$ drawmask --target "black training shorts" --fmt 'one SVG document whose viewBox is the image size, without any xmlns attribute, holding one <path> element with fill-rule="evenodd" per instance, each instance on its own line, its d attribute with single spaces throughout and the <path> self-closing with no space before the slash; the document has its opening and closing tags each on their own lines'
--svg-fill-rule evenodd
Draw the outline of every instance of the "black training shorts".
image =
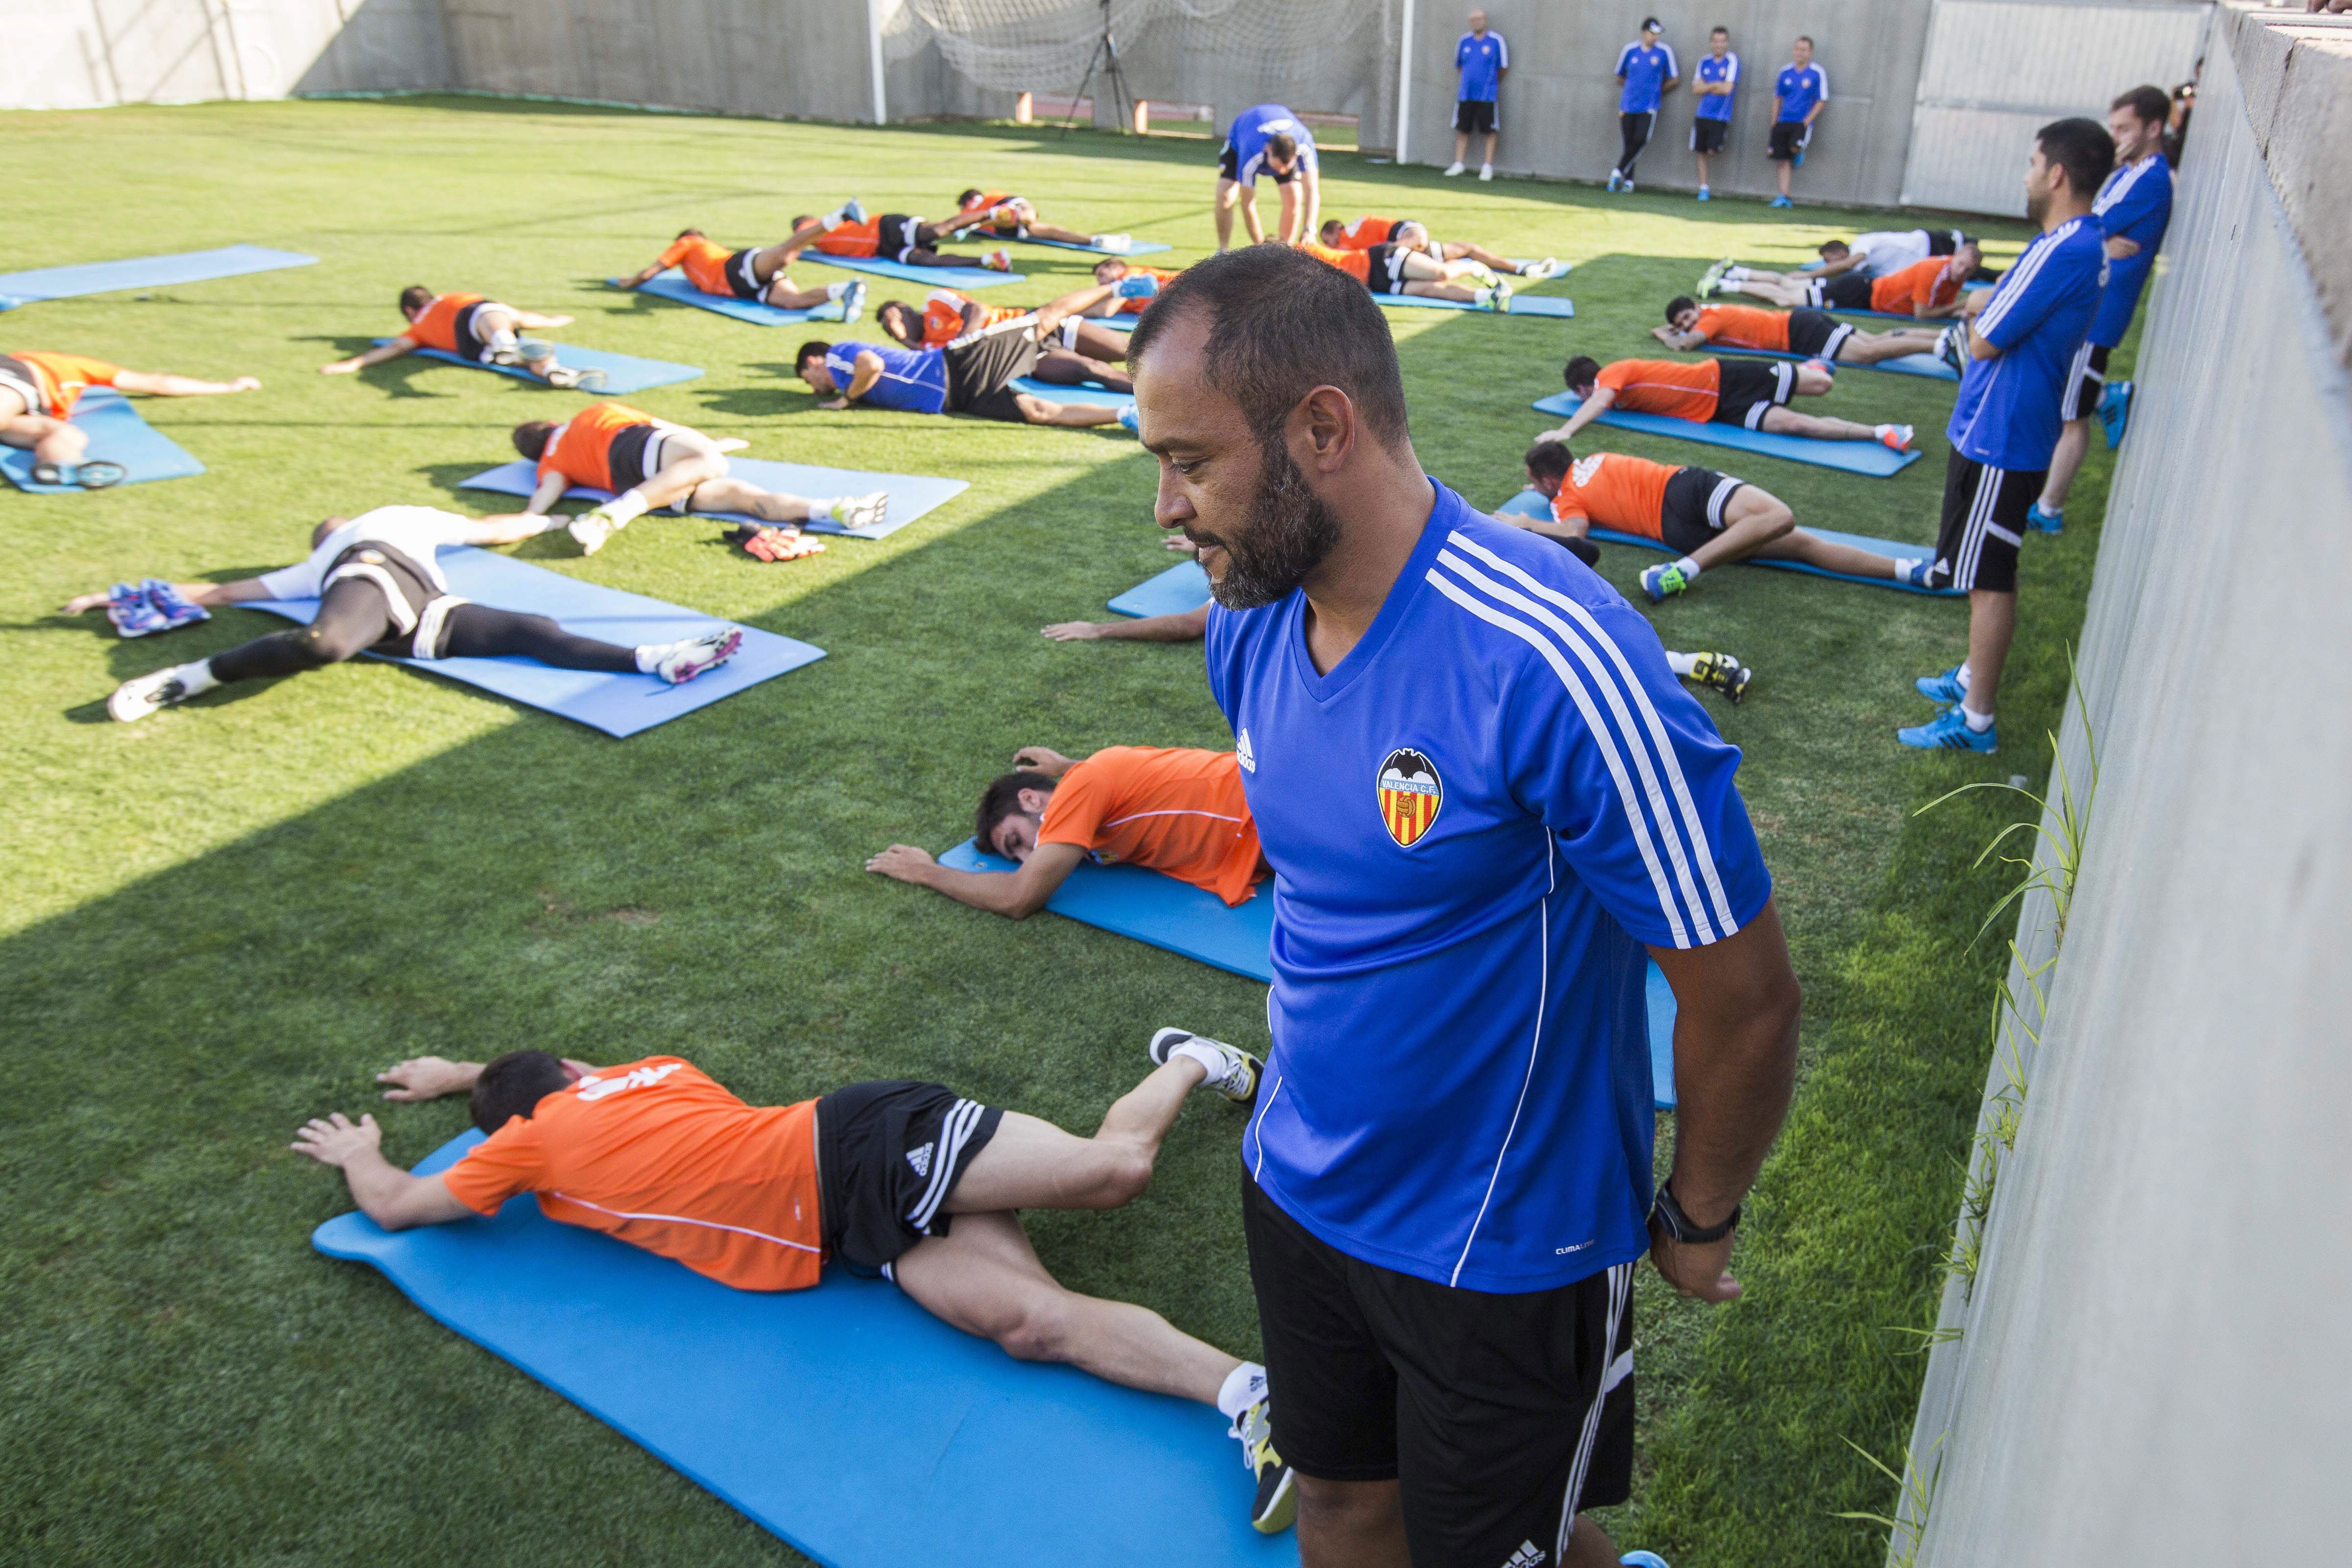
<svg viewBox="0 0 2352 1568">
<path fill-rule="evenodd" d="M 948 385 L 947 410 L 1010 422 L 1024 422 L 1010 383 L 1033 372 L 1040 351 L 1033 328 L 1024 318 L 959 341 L 943 350 Z"/>
<path fill-rule="evenodd" d="M 1818 282 L 1814 289 L 1823 305 L 1831 309 L 1854 310 L 1868 310 L 1872 309 L 1873 292 L 1872 279 L 1857 270 L 1845 272 Z"/>
<path fill-rule="evenodd" d="M 2026 515 L 2042 492 L 2048 470 L 2006 470 L 1969 459 L 1956 447 L 1949 454 L 1934 574 L 1935 585 L 1969 590 L 2014 593 Z"/>
<path fill-rule="evenodd" d="M 1706 544 L 1725 525 L 1725 510 L 1735 493 L 1746 484 L 1743 480 L 1706 468 L 1688 466 L 1678 468 L 1667 480 L 1662 499 L 1661 542 L 1685 556 Z"/>
<path fill-rule="evenodd" d="M 1760 430 L 1764 416 L 1771 407 L 1786 404 L 1794 388 L 1796 365 L 1785 361 L 1719 359 L 1720 377 L 1717 405 L 1710 421 Z"/>
<path fill-rule="evenodd" d="M 761 300 L 766 290 L 757 278 L 752 263 L 758 252 L 756 248 L 743 248 L 731 253 L 724 263 L 724 274 L 735 297 L 754 302 Z"/>
<path fill-rule="evenodd" d="M 1314 1237 L 1244 1175 L 1244 1219 L 1270 1384 L 1281 1393 L 1273 1411 L 1275 1447 L 1300 1475 L 1338 1481 L 1400 1481 L 1409 1549 L 1413 1563 L 1497 1568 L 1516 1561 L 1556 1564 L 1576 1512 L 1624 1500 L 1630 1493 L 1633 1427 L 1630 1262 L 1553 1289 L 1506 1294 L 1456 1289 L 1360 1261 Z"/>
<path fill-rule="evenodd" d="M 1855 330 L 1851 324 L 1839 322 L 1821 310 L 1801 308 L 1790 312 L 1788 335 L 1790 352 L 1802 355 L 1833 361 Z"/>
<path fill-rule="evenodd" d="M 1690 142 L 1691 150 L 1700 153 L 1712 154 L 1720 153 L 1725 146 L 1729 124 L 1727 120 L 1707 119 L 1695 119 Z"/>
<path fill-rule="evenodd" d="M 1459 132 L 1476 134 L 1496 132 L 1499 127 L 1496 100 L 1457 100 L 1454 129 Z"/>
<path fill-rule="evenodd" d="M 1367 288 L 1372 293 L 1400 294 L 1404 293 L 1401 255 L 1397 247 L 1391 242 L 1371 246 L 1365 253 L 1367 259 Z"/>
<path fill-rule="evenodd" d="M 1769 131 L 1769 157 L 1773 161 L 1792 162 L 1809 140 L 1810 128 L 1803 121 L 1775 121 Z"/>
<path fill-rule="evenodd" d="M 489 363 L 491 349 L 476 329 L 480 312 L 487 309 L 501 309 L 492 301 L 484 299 L 467 306 L 457 312 L 452 321 L 452 334 L 456 353 L 463 359 L 482 363 Z"/>
<path fill-rule="evenodd" d="M 885 214 L 879 219 L 877 227 L 877 254 L 879 258 L 905 263 L 909 251 L 923 247 L 919 242 L 922 222 L 917 217 L 898 214 Z"/>
<path fill-rule="evenodd" d="M 2061 406 L 2062 418 L 2068 421 L 2090 416 L 2097 411 L 2105 391 L 2105 374 L 2110 351 L 2108 346 L 2093 344 L 2086 342 L 2078 351 L 2070 367 Z"/>
<path fill-rule="evenodd" d="M 613 491 L 616 494 L 636 487 L 650 476 L 645 467 L 645 457 L 657 427 L 648 422 L 625 426 L 612 437 L 607 447 L 607 467 Z"/>
<path fill-rule="evenodd" d="M 854 1084 L 822 1097 L 816 1105 L 823 1237 L 827 1253 L 855 1271 L 887 1274 L 891 1264 L 925 1237 L 945 1237 L 951 1224 L 945 1205 L 970 1163 L 992 1138 L 1004 1114 L 933 1083 L 891 1080 Z"/>
</svg>

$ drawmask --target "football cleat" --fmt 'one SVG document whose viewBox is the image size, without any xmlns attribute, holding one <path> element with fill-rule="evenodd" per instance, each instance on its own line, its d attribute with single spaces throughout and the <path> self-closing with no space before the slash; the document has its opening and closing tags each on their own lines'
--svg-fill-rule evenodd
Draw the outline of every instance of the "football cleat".
<svg viewBox="0 0 2352 1568">
<path fill-rule="evenodd" d="M 2136 384 L 2128 380 L 2106 384 L 2097 408 L 2108 448 L 2112 450 L 2118 447 L 2127 426 L 2130 405 Z"/>
<path fill-rule="evenodd" d="M 1724 276 L 1735 263 L 1732 258 L 1727 258 L 1717 261 L 1708 267 L 1698 282 L 1695 289 L 1696 296 L 1700 299 L 1711 298 L 1718 289 Z"/>
<path fill-rule="evenodd" d="M 1509 279 L 1497 279 L 1486 294 L 1485 308 L 1498 313 L 1508 313 L 1513 294 L 1513 286 Z"/>
<path fill-rule="evenodd" d="M 742 636 L 740 629 L 730 626 L 667 645 L 652 672 L 671 685 L 682 684 L 731 659 L 740 646 Z"/>
<path fill-rule="evenodd" d="M 1969 728 L 1963 710 L 1955 706 L 1922 726 L 1897 729 L 1897 740 L 1904 745 L 1919 749 L 1944 749 L 1966 751 L 1981 754 L 1993 754 L 1997 750 L 1997 726 L 1989 726 L 1980 731 Z"/>
<path fill-rule="evenodd" d="M 853 529 L 877 526 L 884 521 L 888 502 L 888 491 L 878 491 L 860 496 L 841 498 L 833 508 L 833 518 L 844 526 Z"/>
<path fill-rule="evenodd" d="M 1530 281 L 1544 280 L 1559 275 L 1561 268 L 1556 258 L 1546 257 L 1528 263 L 1522 268 L 1520 276 Z"/>
<path fill-rule="evenodd" d="M 1906 425 L 1887 425 L 1877 427 L 1876 437 L 1882 444 L 1897 452 L 1905 452 L 1910 448 L 1916 433 L 1914 426 Z"/>
<path fill-rule="evenodd" d="M 853 280 L 841 297 L 842 319 L 843 325 L 854 324 L 860 319 L 868 293 L 868 285 L 863 280 Z"/>
<path fill-rule="evenodd" d="M 2063 510 L 2055 511 L 2046 510 L 2038 500 L 2030 508 L 2024 521 L 2028 531 L 2054 535 L 2062 533 L 2063 529 Z"/>
<path fill-rule="evenodd" d="M 865 222 L 866 211 L 860 199 L 852 198 L 842 204 L 840 210 L 845 221 L 853 224 Z"/>
<path fill-rule="evenodd" d="M 1612 167 L 1606 183 L 1606 189 L 1610 192 L 1613 193 L 1619 190 L 1624 177 Z M 1460 172 L 1461 165 L 1457 164 L 1447 172 L 1453 174 Z"/>
<path fill-rule="evenodd" d="M 1707 186 L 1703 185 L 1696 191 L 1696 200 L 1703 202 L 1711 201 L 1711 193 Z"/>
<path fill-rule="evenodd" d="M 1666 563 L 1645 568 L 1640 575 L 1640 586 L 1652 603 L 1661 603 L 1667 597 L 1685 592 L 1690 584 L 1679 563 Z"/>
<path fill-rule="evenodd" d="M 1090 237 L 1090 242 L 1096 248 L 1116 254 L 1123 254 L 1130 250 L 1133 245 L 1132 236 L 1125 234 L 1108 234 Z"/>
<path fill-rule="evenodd" d="M 572 518 L 566 526 L 570 535 L 581 547 L 583 555 L 593 555 L 621 526 L 602 506 Z"/>
<path fill-rule="evenodd" d="M 123 682 L 110 697 L 106 706 L 110 716 L 118 721 L 132 722 L 184 700 L 187 691 L 175 666 Z"/>
<path fill-rule="evenodd" d="M 988 269 L 1007 272 L 1012 271 L 1013 258 L 1008 248 L 999 247 L 987 253 L 982 258 L 982 265 Z"/>
<path fill-rule="evenodd" d="M 1442 177 L 1456 177 L 1465 173 L 1465 165 L 1460 161 L 1455 161 L 1443 171 Z"/>
<path fill-rule="evenodd" d="M 1295 1522 L 1297 1500 L 1292 1470 L 1274 1448 L 1271 1437 L 1270 1398 L 1260 1398 L 1234 1420 L 1228 1433 L 1242 1443 L 1244 1466 L 1254 1471 L 1257 1484 L 1250 1518 L 1254 1529 L 1263 1534 L 1277 1534 Z"/>
<path fill-rule="evenodd" d="M 47 486 L 74 487 L 88 490 L 110 488 L 121 482 L 127 476 L 127 471 L 121 465 L 109 461 L 87 459 L 78 464 L 35 463 L 31 475 L 35 483 Z"/>
<path fill-rule="evenodd" d="M 1895 580 L 1911 587 L 1921 589 L 1931 589 L 1935 586 L 1934 576 L 1934 562 L 1924 559 L 1897 560 Z"/>
<path fill-rule="evenodd" d="M 1792 200 L 1787 195 L 1777 195 L 1768 203 L 1768 206 L 1774 208 L 1788 208 L 1793 205 Z"/>
<path fill-rule="evenodd" d="M 1964 327 L 1947 327 L 1939 332 L 1934 352 L 1937 357 L 1958 374 L 1965 374 L 1968 353 L 1964 341 Z"/>
<path fill-rule="evenodd" d="M 1248 1104 L 1255 1097 L 1258 1085 L 1261 1064 L 1255 1056 L 1225 1043 L 1180 1028 L 1165 1026 L 1154 1033 L 1148 1049 L 1150 1059 L 1157 1065 L 1165 1065 L 1175 1047 L 1192 1041 L 1220 1055 L 1225 1064 L 1223 1072 L 1207 1079 L 1207 1086 L 1236 1103 Z"/>
<path fill-rule="evenodd" d="M 1734 655 L 1717 652 L 1700 652 L 1694 655 L 1694 668 L 1690 679 L 1704 688 L 1720 692 L 1735 706 L 1742 701 L 1752 678 L 1752 670 L 1741 664 Z"/>
<path fill-rule="evenodd" d="M 1960 702 L 1968 688 L 1959 679 L 1960 667 L 1956 666 L 1937 675 L 1919 678 L 1915 683 L 1917 692 L 1932 701 L 1946 706 L 1955 706 Z"/>
<path fill-rule="evenodd" d="M 1131 433 L 1139 435 L 1139 413 L 1137 404 L 1130 402 L 1118 408 L 1117 421 L 1120 426 Z"/>
</svg>

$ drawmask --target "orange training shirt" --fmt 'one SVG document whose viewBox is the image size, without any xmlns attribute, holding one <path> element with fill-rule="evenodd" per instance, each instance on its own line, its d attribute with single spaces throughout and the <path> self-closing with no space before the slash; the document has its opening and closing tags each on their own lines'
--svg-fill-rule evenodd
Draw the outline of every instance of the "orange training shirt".
<svg viewBox="0 0 2352 1568">
<path fill-rule="evenodd" d="M 1596 378 L 1598 385 L 1615 392 L 1614 407 L 1702 422 L 1711 419 L 1717 405 L 1720 385 L 1720 364 L 1712 358 L 1691 363 L 1666 361 L 1630 360 L 1615 362 L 1602 368 Z"/>
<path fill-rule="evenodd" d="M 82 394 L 93 385 L 112 385 L 122 368 L 95 358 L 52 351 L 16 351 L 9 355 L 33 370 L 46 407 L 26 411 L 59 418 L 69 418 Z"/>
<path fill-rule="evenodd" d="M 1370 254 L 1365 250 L 1332 248 L 1312 241 L 1299 241 L 1297 247 L 1318 259 L 1349 274 L 1369 286 Z"/>
<path fill-rule="evenodd" d="M 1112 746 L 1073 765 L 1056 784 L 1044 816 L 1038 842 L 1078 845 L 1107 863 L 1135 863 L 1213 892 L 1230 906 L 1246 900 L 1256 879 L 1261 856 L 1258 836 L 1243 789 L 1234 752 Z"/>
<path fill-rule="evenodd" d="M 688 235 L 674 241 L 656 260 L 660 268 L 679 267 L 698 291 L 733 298 L 734 291 L 726 273 L 726 262 L 734 252 L 701 235 Z"/>
<path fill-rule="evenodd" d="M 739 1289 L 787 1291 L 817 1284 L 824 1256 L 813 1100 L 781 1107 L 752 1107 L 676 1057 L 658 1056 L 596 1071 L 539 1101 L 530 1118 L 515 1117 L 442 1173 L 448 1191 L 469 1208 L 488 1216 L 515 1194 L 532 1192 L 549 1219 L 604 1232 Z"/>
<path fill-rule="evenodd" d="M 1176 279 L 1181 270 L 1139 266 L 1129 263 L 1127 276 L 1148 276 L 1157 280 L 1162 291 Z M 1119 313 L 1139 314 L 1152 302 L 1151 299 L 1118 299 Z"/>
<path fill-rule="evenodd" d="M 478 294 L 451 293 L 436 296 L 420 314 L 404 327 L 400 334 L 420 346 L 449 353 L 457 353 L 456 317 L 467 308 L 482 301 L 486 297 Z"/>
<path fill-rule="evenodd" d="M 1948 275 L 1948 257 L 1931 257 L 1898 271 L 1874 279 L 1871 287 L 1871 310 L 1884 313 L 1915 315 L 1918 307 L 1937 308 L 1951 303 L 1960 294 L 1961 281 Z"/>
<path fill-rule="evenodd" d="M 1575 462 L 1551 501 L 1551 515 L 1557 522 L 1580 519 L 1589 523 L 1654 540 L 1662 540 L 1664 500 L 1666 485 L 1679 468 L 1621 454 L 1596 453 Z"/>
<path fill-rule="evenodd" d="M 934 289 L 926 300 L 922 318 L 922 337 L 917 347 L 942 347 L 964 334 L 963 313 L 964 306 L 976 302 L 955 289 Z M 1031 312 L 1020 307 L 983 305 L 977 327 L 982 330 Z"/>
<path fill-rule="evenodd" d="M 879 217 L 870 217 L 860 222 L 842 224 L 824 231 L 811 243 L 811 247 L 824 254 L 856 257 L 872 257 L 878 254 L 880 243 Z"/>
<path fill-rule="evenodd" d="M 600 401 L 582 409 L 551 436 L 537 468 L 537 478 L 542 481 L 551 473 L 562 473 L 571 485 L 601 489 L 612 489 L 609 453 L 613 437 L 630 426 L 655 423 L 652 416 L 614 402 Z"/>
<path fill-rule="evenodd" d="M 1391 242 L 1394 231 L 1402 220 L 1373 215 L 1366 215 L 1357 218 L 1343 228 L 1338 248 L 1348 250 L 1367 250 L 1377 245 Z"/>
<path fill-rule="evenodd" d="M 1728 346 L 1789 353 L 1789 312 L 1732 305 L 1711 305 L 1701 309 L 1696 331 L 1710 342 Z"/>
</svg>

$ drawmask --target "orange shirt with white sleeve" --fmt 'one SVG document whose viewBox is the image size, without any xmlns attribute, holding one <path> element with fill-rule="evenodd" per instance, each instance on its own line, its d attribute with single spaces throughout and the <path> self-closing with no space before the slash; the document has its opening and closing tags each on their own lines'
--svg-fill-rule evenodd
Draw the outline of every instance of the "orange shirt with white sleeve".
<svg viewBox="0 0 2352 1568">
<path fill-rule="evenodd" d="M 1600 370 L 1596 384 L 1615 393 L 1614 408 L 1705 422 L 1714 416 L 1720 397 L 1721 366 L 1712 358 L 1694 362 L 1628 360 L 1615 362 Z"/>
<path fill-rule="evenodd" d="M 1101 862 L 1139 864 L 1210 891 L 1232 907 L 1250 898 L 1262 858 L 1258 835 L 1244 792 L 1234 752 L 1113 746 L 1076 763 L 1059 779 L 1044 816 L 1037 841 L 1080 846 Z"/>
</svg>

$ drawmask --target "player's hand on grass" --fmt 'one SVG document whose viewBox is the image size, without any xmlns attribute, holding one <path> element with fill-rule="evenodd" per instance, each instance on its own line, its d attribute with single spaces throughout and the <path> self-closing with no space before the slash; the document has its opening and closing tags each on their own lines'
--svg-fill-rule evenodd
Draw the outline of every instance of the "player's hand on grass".
<svg viewBox="0 0 2352 1568">
<path fill-rule="evenodd" d="M 1049 748 L 1039 746 L 1025 746 L 1015 752 L 1013 761 L 1015 769 L 1032 771 L 1057 778 L 1075 764 L 1075 760 Z"/>
<path fill-rule="evenodd" d="M 105 607 L 110 601 L 110 595 L 105 591 L 80 595 L 67 602 L 58 612 L 62 615 L 78 616 L 94 609 Z"/>
<path fill-rule="evenodd" d="M 228 384 L 231 392 L 240 392 L 260 390 L 263 384 L 258 378 L 249 375 L 243 375 L 234 379 Z"/>
<path fill-rule="evenodd" d="M 394 1086 L 384 1091 L 383 1098 L 393 1101 L 413 1101 L 429 1100 L 453 1093 L 470 1090 L 479 1073 L 479 1068 L 454 1063 L 435 1055 L 406 1059 L 376 1075 L 376 1082 Z"/>
<path fill-rule="evenodd" d="M 925 871 L 936 866 L 935 858 L 923 848 L 904 845 L 893 845 L 873 856 L 866 863 L 866 869 L 900 881 L 919 882 Z"/>
<path fill-rule="evenodd" d="M 1096 623 L 1082 621 L 1052 624 L 1041 629 L 1042 635 L 1051 639 L 1060 641 L 1083 640 L 1097 640 L 1105 636 L 1107 628 Z"/>
<path fill-rule="evenodd" d="M 751 444 L 746 438 L 737 437 L 723 437 L 714 443 L 715 449 L 721 454 L 730 453 L 747 448 Z"/>
<path fill-rule="evenodd" d="M 360 360 L 356 357 L 324 364 L 319 368 L 319 374 L 325 375 L 351 374 L 356 372 L 360 367 Z"/>
<path fill-rule="evenodd" d="M 845 395 L 818 402 L 816 406 L 821 409 L 831 411 L 845 410 L 850 405 Z"/>
<path fill-rule="evenodd" d="M 290 1148 L 327 1165 L 342 1168 L 355 1156 L 380 1152 L 381 1130 L 372 1116 L 363 1114 L 356 1124 L 338 1111 L 324 1119 L 313 1119 L 298 1131 Z"/>
<path fill-rule="evenodd" d="M 1651 1259 L 1658 1273 L 1680 1294 L 1719 1304 L 1738 1299 L 1743 1289 L 1727 1268 L 1733 1243 L 1731 1235 L 1711 1244 L 1679 1244 L 1666 1233 L 1662 1223 L 1654 1217 L 1651 1222 Z"/>
</svg>

